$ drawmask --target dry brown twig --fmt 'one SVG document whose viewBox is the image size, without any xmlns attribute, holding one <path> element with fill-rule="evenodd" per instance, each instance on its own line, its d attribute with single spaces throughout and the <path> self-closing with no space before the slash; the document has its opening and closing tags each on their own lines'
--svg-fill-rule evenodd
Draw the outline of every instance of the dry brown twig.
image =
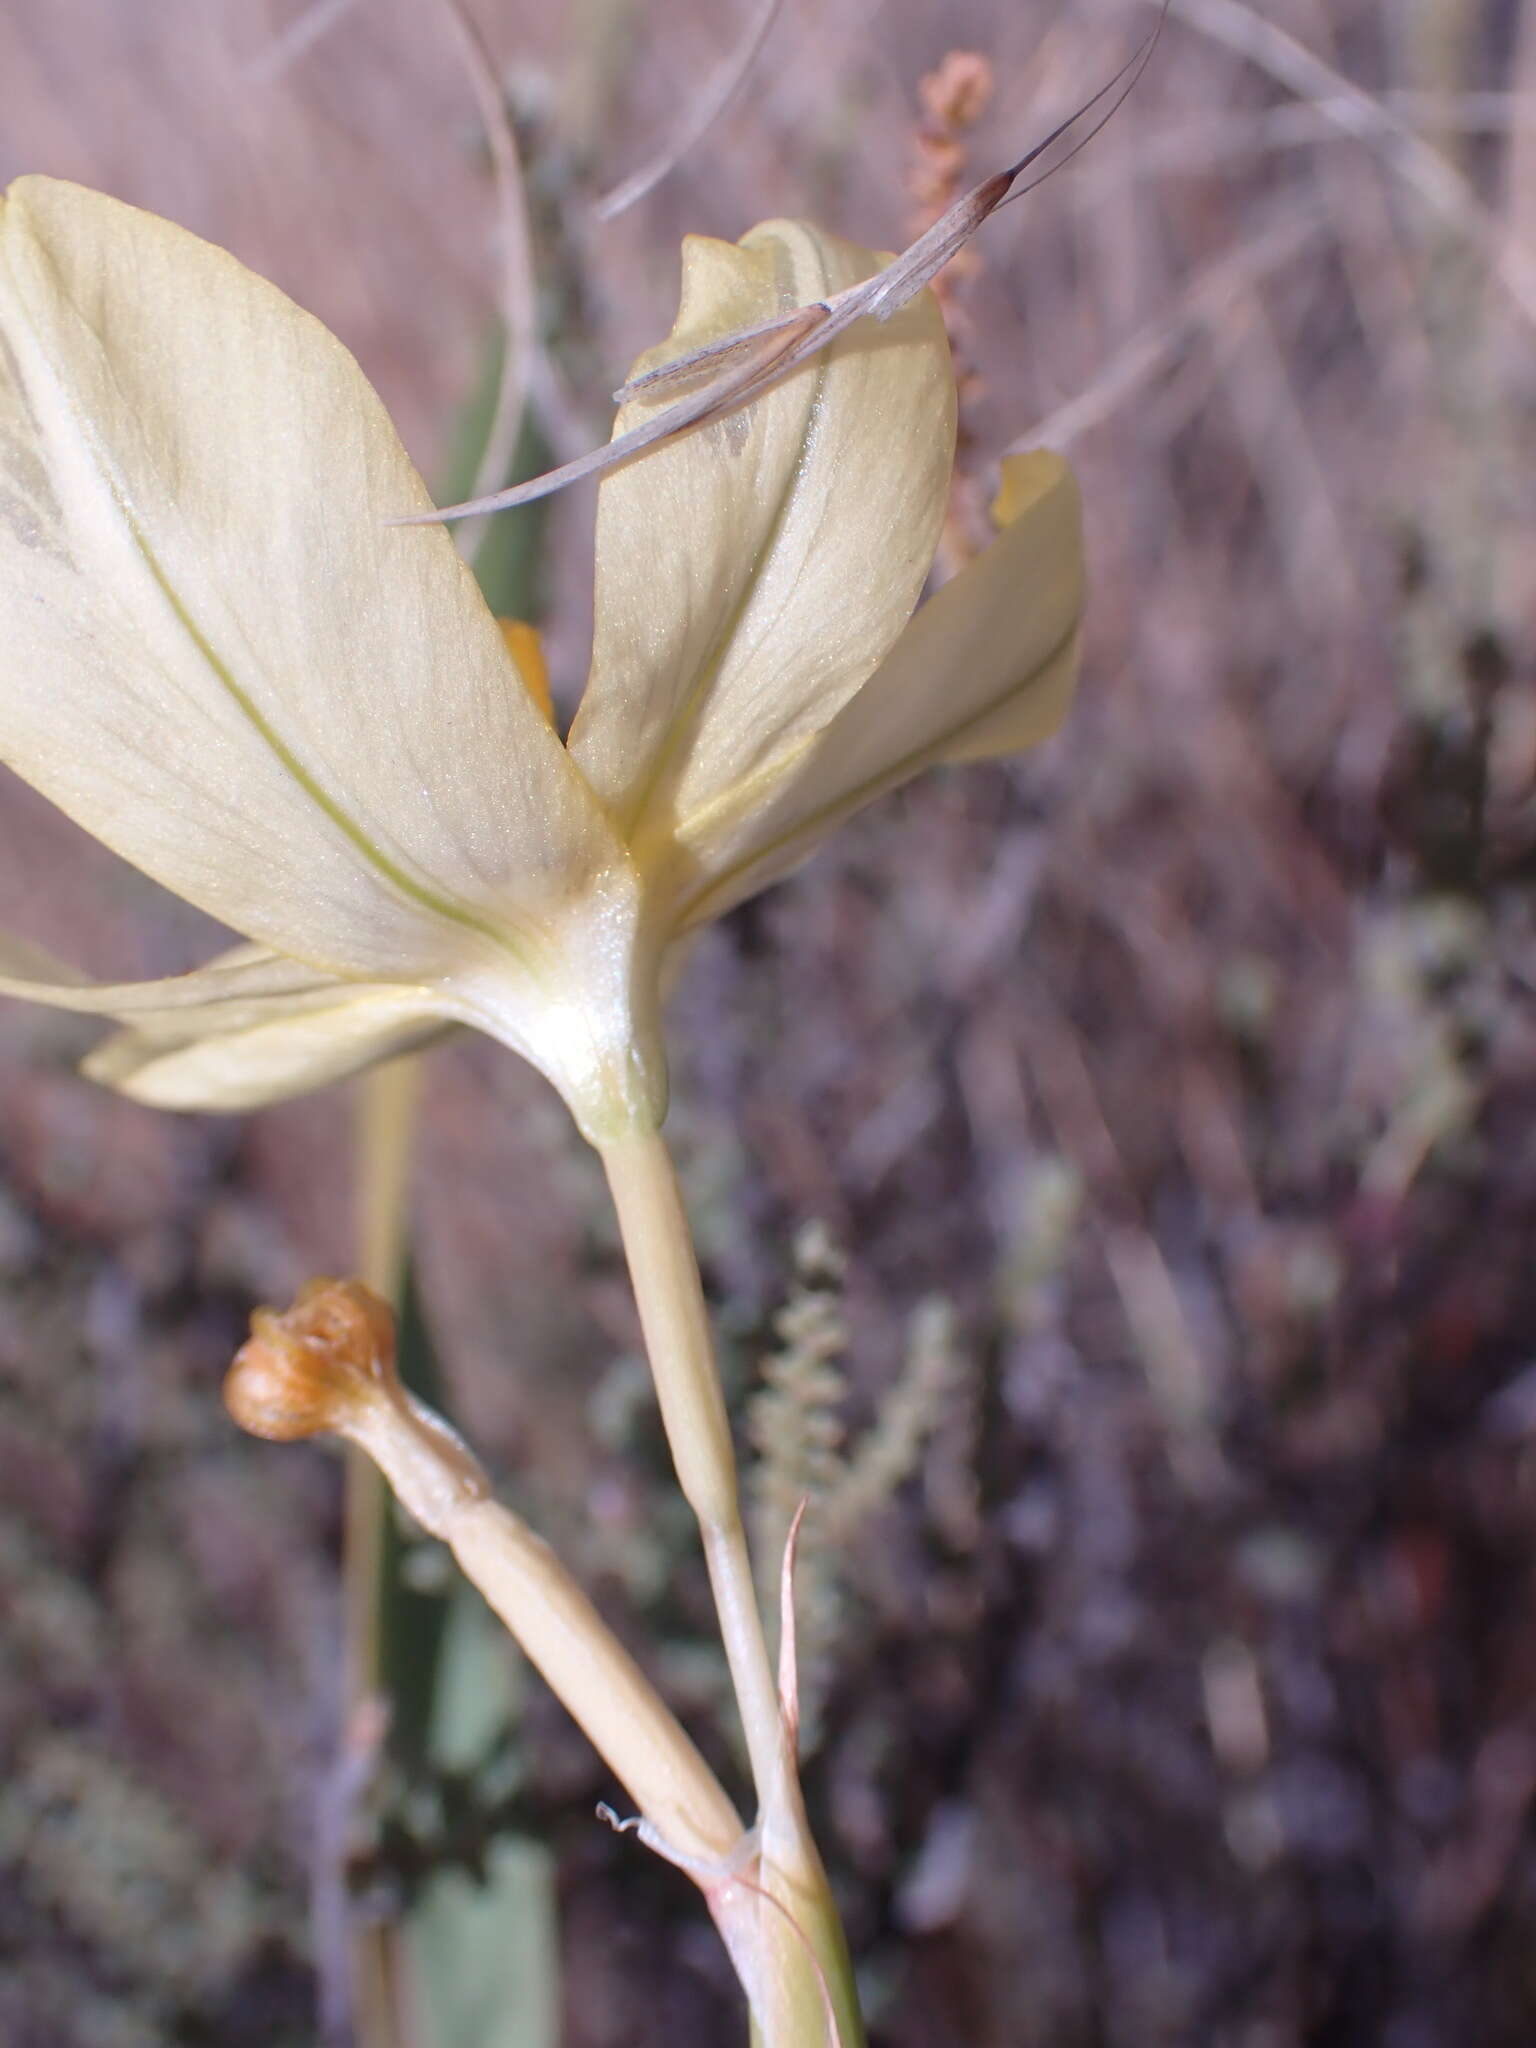
<svg viewBox="0 0 1536 2048">
<path fill-rule="evenodd" d="M 694 148 L 735 98 L 764 44 L 780 10 L 781 0 L 761 0 L 729 58 L 673 129 L 660 149 L 641 167 L 597 200 L 593 208 L 594 216 L 603 223 L 615 219 L 651 191 Z"/>
</svg>

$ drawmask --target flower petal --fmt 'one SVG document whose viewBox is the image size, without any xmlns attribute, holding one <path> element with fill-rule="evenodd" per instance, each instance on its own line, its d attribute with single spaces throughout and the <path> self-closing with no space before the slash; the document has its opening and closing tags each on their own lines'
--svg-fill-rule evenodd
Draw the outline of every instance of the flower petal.
<svg viewBox="0 0 1536 2048">
<path fill-rule="evenodd" d="M 926 292 L 884 325 L 866 320 L 750 405 L 660 448 L 605 479 L 599 494 L 594 654 L 590 680 L 569 740 L 573 755 L 620 820 L 640 860 L 653 870 L 666 862 L 673 833 L 747 777 L 765 776 L 832 718 L 876 666 L 909 617 L 930 566 L 945 506 L 954 435 L 954 385 L 940 316 Z M 752 230 L 738 246 L 696 237 L 685 243 L 682 305 L 671 338 L 636 367 L 649 368 L 794 307 L 814 303 L 874 272 L 876 256 L 798 223 L 772 222 Z M 626 404 L 614 428 L 624 432 L 672 396 Z"/>
<path fill-rule="evenodd" d="M 170 978 L 122 983 L 99 983 L 39 947 L 14 935 L 0 932 L 0 995 L 42 1002 L 56 1008 L 123 1018 L 162 1014 L 171 1019 L 184 1012 L 285 1000 L 302 1001 L 317 990 L 339 986 L 334 977 L 252 944 L 232 948 L 201 969 Z"/>
<path fill-rule="evenodd" d="M 1066 712 L 1076 680 L 1083 587 L 1081 508 L 1077 485 L 1065 461 L 1046 450 L 1008 459 L 996 515 L 1010 522 L 992 544 L 920 609 L 879 668 L 824 732 L 804 745 L 794 772 L 766 788 L 747 786 L 687 822 L 681 834 L 691 873 L 675 914 L 677 931 L 714 917 L 791 870 L 854 810 L 935 762 L 973 760 L 1029 747 L 1053 732 Z"/>
<path fill-rule="evenodd" d="M 381 1060 L 423 1047 L 452 1027 L 442 1017 L 426 1012 L 407 988 L 340 986 L 331 1003 L 302 1013 L 278 1008 L 269 1016 L 175 1042 L 134 1028 L 113 1035 L 87 1057 L 81 1068 L 87 1076 L 130 1097 L 158 1108 L 232 1113 L 251 1110 L 338 1081 Z"/>
<path fill-rule="evenodd" d="M 596 805 L 518 676 L 496 625 L 444 531 L 389 528 L 386 517 L 430 502 L 375 395 L 348 353 L 319 324 L 229 256 L 168 223 L 65 183 L 25 177 L 0 205 L 0 758 L 106 843 L 182 896 L 265 944 L 353 974 L 447 973 L 465 956 L 530 958 L 547 909 L 618 853 Z"/>
<path fill-rule="evenodd" d="M 155 982 L 96 984 L 27 941 L 0 933 L 0 994 L 42 1001 L 49 1006 L 126 1020 L 130 1027 L 104 1040 L 82 1063 L 88 1076 L 143 1101 L 169 1108 L 230 1111 L 251 1108 L 319 1086 L 452 1028 L 442 998 L 432 989 L 345 982 L 254 946 L 237 946 L 197 971 Z"/>
</svg>

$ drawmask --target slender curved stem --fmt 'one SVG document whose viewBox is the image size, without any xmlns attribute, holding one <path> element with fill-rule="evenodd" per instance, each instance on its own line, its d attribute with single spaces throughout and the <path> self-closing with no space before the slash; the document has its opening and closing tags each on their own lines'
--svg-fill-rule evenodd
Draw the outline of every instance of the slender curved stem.
<svg viewBox="0 0 1536 2048">
<path fill-rule="evenodd" d="M 829 2009 L 839 2048 L 860 2048 L 864 2038 L 851 1964 L 836 1908 L 806 1820 L 793 1753 L 772 1671 L 742 1522 L 736 1466 L 691 1235 L 670 1154 L 658 1131 L 633 1134 L 603 1149 L 663 1418 L 680 1485 L 698 1519 L 757 1794 L 761 1883 L 768 1896 L 756 1930 L 761 1973 L 754 2004 L 760 2008 L 753 2038 L 765 2048 L 829 2048 Z"/>
<path fill-rule="evenodd" d="M 659 1131 L 633 1134 L 605 1148 L 602 1155 L 616 1207 L 665 1428 L 680 1485 L 698 1521 L 760 1807 L 771 1805 L 784 1767 L 779 1704 L 745 1538 L 730 1430 L 711 1342 L 697 1263 L 672 1160 Z"/>
</svg>

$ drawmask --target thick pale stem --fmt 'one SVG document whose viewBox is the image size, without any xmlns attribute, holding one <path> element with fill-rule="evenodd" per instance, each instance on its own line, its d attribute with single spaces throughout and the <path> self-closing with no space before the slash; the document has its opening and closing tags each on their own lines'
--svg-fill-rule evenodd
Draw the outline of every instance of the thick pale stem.
<svg viewBox="0 0 1536 2048">
<path fill-rule="evenodd" d="M 681 1488 L 698 1517 L 729 1666 L 745 1731 L 759 1803 L 759 1883 L 769 1897 L 756 1906 L 753 1939 L 758 1962 L 753 1993 L 756 2039 L 774 2048 L 830 2048 L 829 2005 L 838 2048 L 859 2048 L 864 2036 L 846 1943 L 824 1871 L 807 1825 L 795 1763 L 770 1663 L 740 1511 L 736 1465 L 689 1226 L 671 1157 L 659 1132 L 626 1136 L 603 1150 L 668 1440 Z"/>
<path fill-rule="evenodd" d="M 744 1531 L 730 1428 L 713 1352 L 692 1238 L 670 1154 L 660 1133 L 647 1130 L 613 1142 L 602 1153 L 617 1212 L 663 1420 L 679 1483 L 699 1522 L 726 1654 L 742 1721 L 760 1808 L 773 1806 L 784 1766 L 779 1707 Z"/>
<path fill-rule="evenodd" d="M 726 1860 L 742 1841 L 742 1822 L 688 1736 L 550 1547 L 489 1495 L 485 1476 L 454 1435 L 420 1404 L 408 1400 L 374 1404 L 341 1426 L 377 1463 L 395 1493 L 424 1527 L 448 1543 L 458 1561 L 667 1844 L 698 1861 Z"/>
<path fill-rule="evenodd" d="M 361 1080 L 358 1131 L 359 1176 L 357 1238 L 360 1278 L 383 1300 L 394 1303 L 399 1297 L 407 1241 L 410 1179 L 420 1090 L 421 1060 L 409 1055 L 375 1067 Z"/>
<path fill-rule="evenodd" d="M 669 1848 L 693 1859 L 727 1861 L 739 1848 L 744 1834 L 741 1820 L 693 1744 L 634 1661 L 611 1634 L 584 1593 L 543 1544 L 503 1508 L 490 1500 L 458 1514 L 447 1538 L 460 1565 L 499 1614 Z"/>
<path fill-rule="evenodd" d="M 357 1090 L 357 1249 L 361 1276 L 380 1297 L 397 1305 L 404 1262 L 411 1160 L 419 1085 L 420 1060 L 405 1057 L 375 1068 L 362 1078 Z M 365 1712 L 381 1688 L 383 1658 L 381 1626 L 386 1494 L 379 1472 L 365 1454 L 349 1444 L 346 1451 L 342 1571 L 345 1698 L 349 1723 Z M 351 1945 L 355 2034 L 359 2048 L 403 2048 L 395 1992 L 397 1928 L 387 1923 L 355 1923 Z"/>
</svg>

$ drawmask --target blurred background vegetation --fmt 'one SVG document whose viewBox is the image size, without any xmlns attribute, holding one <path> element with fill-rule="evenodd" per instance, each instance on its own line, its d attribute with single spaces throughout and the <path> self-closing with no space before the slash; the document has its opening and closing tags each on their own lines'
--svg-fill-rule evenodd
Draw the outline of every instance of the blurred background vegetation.
<svg viewBox="0 0 1536 2048">
<path fill-rule="evenodd" d="M 707 935 L 677 1002 L 676 1130 L 767 1532 L 806 1482 L 820 1489 L 806 1594 L 818 1702 L 809 1790 L 864 1973 L 875 2039 L 891 2048 L 1514 2048 L 1536 2034 L 1536 950 L 1536 5 L 1519 0 L 1179 0 L 1148 77 L 1089 152 L 986 230 L 948 305 L 967 385 L 952 556 L 966 550 L 999 452 L 1040 439 L 1073 453 L 1086 490 L 1092 584 L 1085 680 L 1066 732 L 1034 759 L 934 776 L 858 821 L 802 875 Z M 728 1971 L 684 1884 L 590 1819 L 611 1785 L 548 1699 L 439 1592 L 428 1687 L 385 1746 L 339 1736 L 338 1466 L 237 1439 L 216 1390 L 251 1305 L 352 1261 L 352 1109 L 342 1094 L 235 1121 L 158 1117 L 80 1081 L 81 1021 L 5 1005 L 0 1040 L 0 2034 L 12 2048 L 286 2048 L 345 2039 L 336 1992 L 343 1899 L 445 1912 L 468 1947 L 487 1883 L 524 1901 L 488 1933 L 517 1988 L 469 2041 L 596 2048 L 741 2037 Z M 540 251 L 538 431 L 558 455 L 602 438 L 607 390 L 671 320 L 679 236 L 798 213 L 877 246 L 900 247 L 946 187 L 1008 161 L 1118 65 L 1153 18 L 1145 0 L 784 0 L 733 104 L 648 197 L 607 223 L 593 202 L 662 147 L 761 12 L 746 0 L 474 0 L 518 123 Z M 497 250 L 484 132 L 445 16 L 424 0 L 4 0 L 0 14 L 0 179 L 37 169 L 99 185 L 223 242 L 325 319 L 363 360 L 428 474 L 445 480 L 495 333 Z M 704 1580 L 665 1468 L 600 1178 L 544 1084 L 485 1041 L 431 1056 L 416 1194 L 416 1273 L 449 1408 L 701 1727 L 722 1698 Z M 104 974 L 168 973 L 208 954 L 214 934 L 8 780 L 0 791 L 0 919 Z M 592 492 L 580 489 L 520 530 L 515 564 L 567 709 L 585 673 Z M 956 49 L 987 59 L 963 108 L 922 82 Z M 430 1608 L 437 1560 L 409 1553 L 409 1591 Z"/>
</svg>

